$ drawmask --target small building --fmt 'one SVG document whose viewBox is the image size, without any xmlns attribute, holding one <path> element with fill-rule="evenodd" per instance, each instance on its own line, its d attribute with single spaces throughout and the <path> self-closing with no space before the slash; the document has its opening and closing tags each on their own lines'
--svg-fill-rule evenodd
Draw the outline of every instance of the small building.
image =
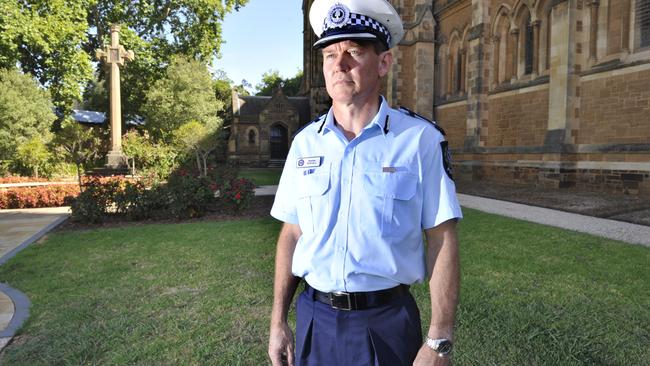
<svg viewBox="0 0 650 366">
<path fill-rule="evenodd" d="M 279 87 L 274 91 L 272 96 L 242 96 L 233 90 L 232 97 L 233 119 L 228 144 L 228 159 L 245 166 L 263 167 L 272 166 L 282 166 L 286 158 L 293 135 L 301 127 L 311 120 L 310 115 L 309 97 L 287 97 Z"/>
</svg>

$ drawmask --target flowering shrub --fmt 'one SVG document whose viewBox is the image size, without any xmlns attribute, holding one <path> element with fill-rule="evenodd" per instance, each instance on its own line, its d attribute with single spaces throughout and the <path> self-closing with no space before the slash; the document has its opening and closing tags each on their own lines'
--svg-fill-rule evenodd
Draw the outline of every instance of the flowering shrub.
<svg viewBox="0 0 650 366">
<path fill-rule="evenodd" d="M 95 223 L 101 223 L 104 217 L 110 212 L 107 210 L 113 206 L 115 194 L 124 188 L 124 179 L 120 177 L 99 178 L 101 177 L 90 176 L 86 177 L 82 180 L 84 189 L 72 203 L 71 207 L 73 220 Z"/>
<path fill-rule="evenodd" d="M 79 195 L 79 187 L 76 185 L 51 185 L 47 186 L 25 187 L 17 187 L 4 189 L 0 189 L 0 209 L 36 208 L 49 207 L 58 207 L 67 205 L 70 200 Z"/>
<path fill-rule="evenodd" d="M 167 210 L 172 217 L 177 219 L 186 218 L 191 218 L 203 216 L 206 213 L 210 203 L 215 199 L 211 190 L 207 179 L 184 174 L 171 176 L 166 187 L 169 205 Z"/>
<path fill-rule="evenodd" d="M 228 210 L 234 213 L 240 213 L 249 206 L 250 202 L 254 195 L 255 184 L 250 180 L 243 178 L 236 178 L 225 182 L 220 186 L 218 188 L 218 196 L 223 207 Z"/>
</svg>

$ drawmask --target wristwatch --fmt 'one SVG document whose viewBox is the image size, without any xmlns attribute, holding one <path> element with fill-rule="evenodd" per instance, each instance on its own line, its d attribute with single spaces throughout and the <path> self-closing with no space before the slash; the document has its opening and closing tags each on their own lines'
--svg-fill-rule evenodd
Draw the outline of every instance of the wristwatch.
<svg viewBox="0 0 650 366">
<path fill-rule="evenodd" d="M 451 352 L 453 348 L 453 344 L 452 341 L 446 338 L 432 339 L 427 336 L 426 339 L 425 344 L 435 352 L 438 353 L 438 356 L 443 357 L 448 356 Z"/>
</svg>

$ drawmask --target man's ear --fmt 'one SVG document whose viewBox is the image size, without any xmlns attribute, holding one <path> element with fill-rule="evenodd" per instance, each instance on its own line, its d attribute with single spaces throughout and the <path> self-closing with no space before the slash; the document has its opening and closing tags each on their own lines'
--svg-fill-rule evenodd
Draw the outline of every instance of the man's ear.
<svg viewBox="0 0 650 366">
<path fill-rule="evenodd" d="M 393 61 L 393 57 L 392 52 L 388 50 L 379 55 L 379 59 L 378 72 L 380 78 L 385 76 L 389 71 L 392 65 Z"/>
</svg>

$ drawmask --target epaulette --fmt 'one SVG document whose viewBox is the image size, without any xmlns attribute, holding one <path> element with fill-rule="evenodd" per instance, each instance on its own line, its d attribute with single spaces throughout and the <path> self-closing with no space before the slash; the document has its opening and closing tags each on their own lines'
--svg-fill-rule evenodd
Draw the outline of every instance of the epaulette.
<svg viewBox="0 0 650 366">
<path fill-rule="evenodd" d="M 400 105 L 399 111 L 412 117 L 421 119 L 432 124 L 443 136 L 446 136 L 446 134 L 442 127 L 441 127 L 435 122 L 405 107 L 401 106 Z"/>
<path fill-rule="evenodd" d="M 324 114 L 307 123 L 294 132 L 292 136 L 292 139 L 299 133 L 304 129 L 314 123 L 321 121 L 326 115 L 327 114 Z M 323 126 L 322 125 L 319 129 L 319 133 L 322 130 Z"/>
</svg>

